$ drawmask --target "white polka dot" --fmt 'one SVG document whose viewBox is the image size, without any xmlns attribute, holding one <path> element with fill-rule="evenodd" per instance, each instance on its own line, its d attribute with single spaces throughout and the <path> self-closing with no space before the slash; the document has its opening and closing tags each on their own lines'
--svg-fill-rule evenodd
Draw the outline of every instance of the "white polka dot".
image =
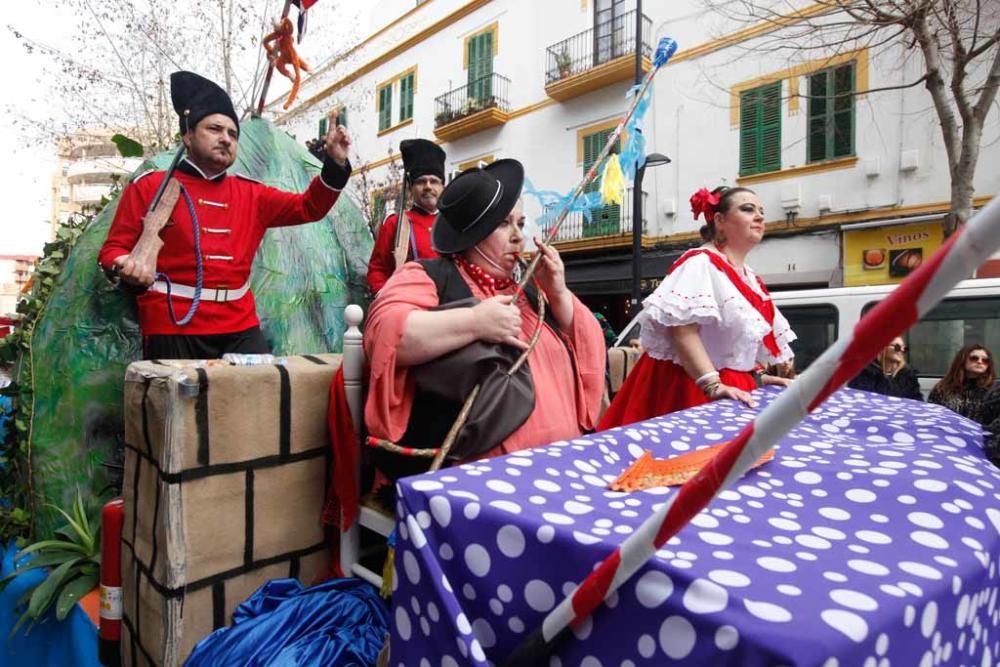
<svg viewBox="0 0 1000 667">
<path fill-rule="evenodd" d="M 486 656 L 483 648 L 481 644 L 478 640 L 474 639 L 470 644 L 470 654 L 476 661 L 481 662 L 485 661 Z"/>
<path fill-rule="evenodd" d="M 474 520 L 479 514 L 481 508 L 479 503 L 473 502 L 465 505 L 463 512 L 466 518 L 470 520 Z"/>
<path fill-rule="evenodd" d="M 767 523 L 780 530 L 793 531 L 801 530 L 801 525 L 788 519 L 776 518 L 770 518 Z"/>
<path fill-rule="evenodd" d="M 824 622 L 834 629 L 839 631 L 850 639 L 858 643 L 864 641 L 868 634 L 868 626 L 865 620 L 860 616 L 849 611 L 828 609 L 821 612 L 820 616 Z"/>
<path fill-rule="evenodd" d="M 688 587 L 683 597 L 683 604 L 686 609 L 694 613 L 705 614 L 718 612 L 726 608 L 728 601 L 728 593 L 723 587 L 704 579 L 695 579 Z"/>
<path fill-rule="evenodd" d="M 650 634 L 645 634 L 640 636 L 637 645 L 637 649 L 641 657 L 648 659 L 654 655 L 656 648 L 656 641 Z"/>
<path fill-rule="evenodd" d="M 892 543 L 892 538 L 885 534 L 877 531 L 863 530 L 855 533 L 856 537 L 861 540 L 868 543 L 882 545 Z"/>
<path fill-rule="evenodd" d="M 882 591 L 887 594 L 895 597 L 902 598 L 906 596 L 906 592 L 900 588 L 896 586 L 889 584 L 883 584 L 878 588 Z"/>
<path fill-rule="evenodd" d="M 912 512 L 907 515 L 909 521 L 920 527 L 934 530 L 944 528 L 944 523 L 941 519 L 934 515 L 926 512 Z"/>
<path fill-rule="evenodd" d="M 738 491 L 742 494 L 749 497 L 754 498 L 763 498 L 767 496 L 766 492 L 754 486 L 746 485 L 738 487 Z"/>
<path fill-rule="evenodd" d="M 830 592 L 830 596 L 833 601 L 842 606 L 859 611 L 873 611 L 878 608 L 878 604 L 874 598 L 856 591 L 845 589 L 835 589 Z"/>
<path fill-rule="evenodd" d="M 575 515 L 582 515 L 590 512 L 594 509 L 592 506 L 572 500 L 564 503 L 564 509 L 567 513 Z"/>
<path fill-rule="evenodd" d="M 424 492 L 440 490 L 444 488 L 443 484 L 437 481 L 431 480 L 416 480 L 411 483 L 411 489 Z"/>
<path fill-rule="evenodd" d="M 476 576 L 483 577 L 489 573 L 491 562 L 489 553 L 484 547 L 478 544 L 471 544 L 464 550 L 464 560 L 469 570 Z"/>
<path fill-rule="evenodd" d="M 441 667 L 459 667 L 459 663 L 453 658 L 449 655 L 444 655 L 441 662 Z"/>
<path fill-rule="evenodd" d="M 573 533 L 573 538 L 579 543 L 585 545 L 592 545 L 601 542 L 601 538 L 589 534 L 574 530 Z M 608 534 L 608 531 L 600 531 L 604 534 Z M 598 528 L 594 530 L 597 532 Z"/>
<path fill-rule="evenodd" d="M 802 594 L 802 590 L 793 585 L 787 584 L 780 584 L 775 588 L 783 594 L 790 596 L 798 596 Z"/>
<path fill-rule="evenodd" d="M 880 563 L 862 559 L 852 559 L 847 561 L 848 567 L 860 573 L 876 576 L 884 576 L 889 574 L 889 569 Z"/>
<path fill-rule="evenodd" d="M 728 625 L 723 625 L 717 629 L 714 637 L 716 646 L 719 650 L 728 651 L 736 647 L 739 641 L 739 632 L 734 626 Z"/>
<path fill-rule="evenodd" d="M 548 612 L 555 604 L 555 595 L 551 587 L 545 582 L 539 579 L 535 579 L 530 581 L 525 585 L 524 596 L 528 605 L 534 610 L 540 612 Z"/>
<path fill-rule="evenodd" d="M 426 538 L 422 529 L 421 529 L 413 515 L 409 515 L 406 520 L 406 524 L 411 542 L 415 548 L 419 549 L 426 545 Z"/>
<path fill-rule="evenodd" d="M 838 583 L 842 583 L 846 582 L 848 578 L 844 575 L 840 573 L 832 571 L 828 571 L 823 573 L 824 578 L 830 581 Z"/>
<path fill-rule="evenodd" d="M 804 472 L 799 472 L 794 475 L 794 480 L 801 484 L 810 485 L 822 483 L 823 479 L 822 476 L 814 472 L 802 471 Z"/>
<path fill-rule="evenodd" d="M 763 620 L 778 623 L 785 623 L 792 620 L 792 614 L 786 609 L 775 604 L 761 601 L 755 601 L 748 599 L 743 599 L 744 605 L 748 612 L 754 616 Z"/>
<path fill-rule="evenodd" d="M 525 551 L 525 538 L 520 528 L 512 525 L 507 525 L 500 528 L 497 534 L 497 544 L 500 551 L 506 556 L 510 558 L 517 558 Z"/>
<path fill-rule="evenodd" d="M 714 517 L 703 511 L 691 519 L 690 523 L 695 526 L 700 528 L 711 529 L 717 528 L 719 525 L 719 521 Z"/>
<path fill-rule="evenodd" d="M 925 638 L 930 638 L 934 631 L 937 623 L 938 613 L 938 607 L 936 602 L 930 600 L 925 607 L 921 616 L 921 632 Z"/>
<path fill-rule="evenodd" d="M 784 573 L 791 572 L 796 570 L 796 565 L 792 562 L 782 558 L 776 557 L 759 557 L 756 562 L 759 566 L 767 570 L 775 572 Z"/>
<path fill-rule="evenodd" d="M 850 513 L 842 509 L 833 507 L 824 507 L 819 509 L 819 514 L 825 518 L 837 521 L 845 521 L 850 519 L 851 517 Z"/>
<path fill-rule="evenodd" d="M 845 493 L 845 497 L 852 502 L 861 503 L 869 503 L 873 502 L 877 499 L 877 495 L 872 491 L 865 489 L 851 489 Z"/>
<path fill-rule="evenodd" d="M 523 621 L 517 616 L 513 616 L 508 619 L 508 626 L 513 632 L 518 633 L 522 633 L 525 628 Z"/>
<path fill-rule="evenodd" d="M 674 587 L 673 582 L 667 574 L 656 570 L 650 570 L 642 575 L 636 582 L 635 590 L 637 599 L 642 606 L 650 609 L 658 607 L 663 604 L 673 591 Z"/>
<path fill-rule="evenodd" d="M 404 570 L 409 581 L 415 585 L 419 583 L 420 579 L 420 568 L 416 558 L 411 550 L 406 550 L 403 555 L 403 560 Z"/>
<path fill-rule="evenodd" d="M 699 534 L 700 539 L 709 544 L 716 546 L 726 546 L 734 542 L 734 540 L 731 536 L 711 531 L 701 531 Z"/>
<path fill-rule="evenodd" d="M 711 580 L 719 584 L 730 587 L 745 587 L 750 585 L 751 581 L 749 577 L 742 573 L 731 570 L 719 569 L 711 571 L 708 575 Z"/>
<path fill-rule="evenodd" d="M 555 493 L 561 491 L 560 485 L 552 481 L 543 479 L 541 480 L 536 480 L 532 483 L 536 488 L 542 491 Z"/>
<path fill-rule="evenodd" d="M 921 479 L 914 482 L 914 487 L 924 491 L 938 493 L 945 491 L 948 487 L 947 483 L 939 480 L 927 479 Z"/>
<path fill-rule="evenodd" d="M 795 537 L 795 542 L 804 547 L 823 550 L 831 548 L 831 543 L 827 540 L 814 535 L 799 535 Z"/>
<path fill-rule="evenodd" d="M 516 487 L 512 484 L 506 481 L 498 479 L 491 479 L 486 482 L 486 487 L 498 493 L 511 494 L 516 492 Z"/>
<path fill-rule="evenodd" d="M 472 632 L 484 648 L 492 648 L 496 643 L 496 635 L 491 625 L 484 619 L 477 619 L 472 624 Z"/>
<path fill-rule="evenodd" d="M 431 517 L 429 513 L 425 511 L 421 511 L 416 513 L 416 517 L 418 525 L 425 530 L 430 527 L 431 523 Z"/>
<path fill-rule="evenodd" d="M 924 578 L 934 580 L 940 580 L 943 576 L 937 569 L 925 564 L 907 561 L 904 561 L 898 564 L 900 569 L 910 574 Z"/>
<path fill-rule="evenodd" d="M 544 544 L 550 543 L 553 540 L 555 533 L 554 527 L 549 525 L 542 525 L 537 529 L 536 534 L 538 541 Z"/>
<path fill-rule="evenodd" d="M 489 503 L 490 506 L 516 515 L 522 513 L 522 507 L 517 503 L 513 501 L 503 500 L 494 500 Z"/>
<path fill-rule="evenodd" d="M 821 537 L 832 540 L 842 540 L 847 538 L 846 534 L 839 530 L 823 526 L 812 528 L 813 533 Z"/>
<path fill-rule="evenodd" d="M 409 640 L 412 634 L 412 628 L 410 618 L 404 607 L 400 605 L 396 607 L 395 616 L 395 629 L 400 638 L 405 641 Z"/>
<path fill-rule="evenodd" d="M 570 517 L 558 513 L 550 512 L 544 512 L 541 517 L 547 522 L 558 525 L 572 525 L 575 521 Z"/>
<path fill-rule="evenodd" d="M 688 620 L 680 616 L 671 616 L 662 623 L 659 632 L 659 643 L 661 648 L 668 657 L 679 660 L 688 656 L 694 646 L 696 639 L 695 629 Z"/>
<path fill-rule="evenodd" d="M 910 534 L 910 538 L 915 542 L 929 548 L 940 549 L 946 549 L 950 546 L 945 539 L 934 533 L 927 531 L 915 531 Z"/>
<path fill-rule="evenodd" d="M 908 593 L 917 597 L 923 597 L 923 590 L 913 582 L 903 582 L 899 582 L 898 586 L 900 588 Z"/>
<path fill-rule="evenodd" d="M 472 629 L 470 624 L 465 614 L 460 612 L 456 618 L 456 627 L 461 634 L 465 635 L 470 634 Z"/>
</svg>

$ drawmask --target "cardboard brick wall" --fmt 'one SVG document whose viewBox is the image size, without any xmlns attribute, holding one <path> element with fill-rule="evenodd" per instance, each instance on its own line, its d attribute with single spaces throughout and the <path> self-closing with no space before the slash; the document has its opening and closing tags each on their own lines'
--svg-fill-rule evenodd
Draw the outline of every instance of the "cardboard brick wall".
<svg viewBox="0 0 1000 667">
<path fill-rule="evenodd" d="M 122 656 L 124 665 L 181 665 L 196 643 L 215 629 L 229 624 L 232 610 L 268 579 L 293 576 L 308 584 L 329 562 L 320 517 L 324 500 L 329 448 L 326 421 L 331 380 L 340 364 L 340 354 L 288 357 L 284 365 L 241 367 L 222 365 L 192 367 L 192 362 L 135 362 L 127 370 L 125 392 L 126 461 L 123 489 L 125 516 L 122 539 L 123 606 Z"/>
</svg>

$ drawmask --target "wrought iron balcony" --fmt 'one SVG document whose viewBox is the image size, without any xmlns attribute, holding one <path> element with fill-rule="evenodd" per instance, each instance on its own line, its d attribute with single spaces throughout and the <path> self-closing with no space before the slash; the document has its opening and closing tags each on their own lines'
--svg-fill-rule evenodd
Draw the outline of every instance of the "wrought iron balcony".
<svg viewBox="0 0 1000 667">
<path fill-rule="evenodd" d="M 562 100 L 571 98 L 616 82 L 630 79 L 634 74 L 634 58 L 636 46 L 636 12 L 633 10 L 548 47 L 546 51 L 546 91 L 553 98 Z M 643 14 L 642 19 L 642 55 L 644 59 L 644 69 L 649 70 L 652 51 L 650 39 L 651 31 L 651 20 Z"/>
<path fill-rule="evenodd" d="M 602 237 L 610 241 L 605 245 L 621 245 L 616 242 L 626 239 L 631 240 L 632 230 L 632 189 L 628 188 L 622 205 L 609 205 L 591 211 L 591 220 L 587 220 L 582 212 L 570 212 L 561 226 L 554 240 L 557 243 Z M 542 234 L 546 236 L 559 211 L 551 211 L 552 221 L 542 225 Z M 643 235 L 647 233 L 647 221 L 644 212 L 642 222 Z M 643 191 L 642 209 L 645 210 L 648 193 Z M 546 210 L 546 215 L 551 212 Z"/>
<path fill-rule="evenodd" d="M 510 79 L 496 73 L 487 75 L 435 98 L 435 116 L 434 133 L 437 138 L 447 142 L 487 128 L 507 123 L 509 111 L 509 96 Z"/>
</svg>

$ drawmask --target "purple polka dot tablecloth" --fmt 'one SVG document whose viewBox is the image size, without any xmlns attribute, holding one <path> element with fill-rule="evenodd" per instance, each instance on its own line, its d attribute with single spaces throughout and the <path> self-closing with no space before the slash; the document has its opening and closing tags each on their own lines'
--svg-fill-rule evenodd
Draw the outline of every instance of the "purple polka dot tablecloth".
<svg viewBox="0 0 1000 667">
<path fill-rule="evenodd" d="M 922 666 L 955 665 L 991 667 L 1000 664 L 1000 471 L 985 460 L 980 427 L 939 406 L 844 389 L 836 393 L 778 444 L 774 461 L 752 471 L 723 491 L 559 647 L 548 662 L 551 666 L 713 665 Z M 498 458 L 399 480 L 390 664 L 411 667 L 502 663 L 555 605 L 677 489 L 661 488 L 632 493 L 611 492 L 606 486 L 647 449 L 660 459 L 733 438 L 779 391 L 767 387 L 759 391 L 756 411 L 731 401 L 718 402 L 644 422 Z"/>
</svg>

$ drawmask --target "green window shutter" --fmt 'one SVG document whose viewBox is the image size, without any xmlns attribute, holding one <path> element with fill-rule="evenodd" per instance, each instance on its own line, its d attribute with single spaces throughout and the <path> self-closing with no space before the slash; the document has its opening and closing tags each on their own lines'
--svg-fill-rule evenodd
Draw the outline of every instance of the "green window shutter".
<svg viewBox="0 0 1000 667">
<path fill-rule="evenodd" d="M 489 31 L 471 38 L 468 43 L 468 99 L 483 107 L 492 95 L 493 51 L 493 32 Z"/>
<path fill-rule="evenodd" d="M 414 74 L 410 73 L 400 80 L 400 100 L 399 123 L 413 117 L 413 92 Z"/>
<path fill-rule="evenodd" d="M 855 66 L 852 62 L 816 73 L 809 77 L 808 160 L 812 162 L 854 155 L 855 111 Z"/>
<path fill-rule="evenodd" d="M 346 107 L 342 107 L 338 112 L 336 119 L 336 123 L 346 128 L 348 125 L 348 113 Z"/>
<path fill-rule="evenodd" d="M 584 217 L 583 224 L 583 236 L 587 237 L 612 235 L 620 233 L 620 223 L 621 215 L 620 206 L 616 204 L 612 204 L 591 210 L 591 220 L 589 224 Z M 607 129 L 583 137 L 583 173 L 586 174 L 604 148 L 613 130 Z M 589 193 L 599 190 L 600 180 L 600 173 L 587 187 L 584 192 Z M 615 143 L 612 150 L 616 153 L 620 152 L 620 137 Z"/>
<path fill-rule="evenodd" d="M 378 127 L 379 131 L 385 130 L 391 126 L 392 98 L 392 89 L 391 84 L 378 89 L 378 98 L 379 102 L 378 107 L 379 116 Z"/>
<path fill-rule="evenodd" d="M 743 92 L 740 98 L 740 176 L 779 170 L 781 165 L 781 82 L 776 82 L 758 88 Z"/>
<path fill-rule="evenodd" d="M 318 133 L 319 138 L 323 138 L 327 135 L 328 131 L 328 117 L 325 115 L 320 118 L 319 122 Z"/>
</svg>

